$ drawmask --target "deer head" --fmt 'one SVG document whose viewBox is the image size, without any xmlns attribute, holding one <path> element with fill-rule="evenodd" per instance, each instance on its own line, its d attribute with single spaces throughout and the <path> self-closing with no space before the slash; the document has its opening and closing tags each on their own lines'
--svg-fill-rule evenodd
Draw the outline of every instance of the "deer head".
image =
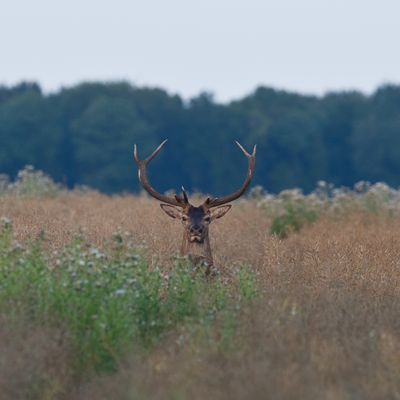
<svg viewBox="0 0 400 400">
<path fill-rule="evenodd" d="M 153 197 L 162 202 L 161 207 L 167 215 L 182 222 L 184 229 L 181 251 L 181 255 L 189 257 L 194 264 L 203 263 L 207 265 L 207 273 L 209 272 L 213 262 L 208 233 L 210 223 L 215 220 L 222 217 L 231 209 L 231 205 L 227 204 L 243 195 L 250 183 L 254 173 L 255 160 L 256 156 L 256 146 L 254 146 L 252 154 L 247 153 L 241 144 L 237 142 L 236 143 L 248 160 L 248 166 L 247 175 L 240 189 L 235 192 L 220 198 L 215 198 L 209 197 L 199 206 L 195 206 L 190 203 L 185 189 L 182 186 L 182 195 L 167 196 L 156 191 L 150 184 L 147 175 L 147 165 L 159 152 L 167 140 L 164 140 L 158 147 L 149 157 L 144 160 L 140 160 L 137 153 L 137 145 L 134 146 L 134 158 L 138 168 L 138 174 L 139 180 L 144 189 Z"/>
</svg>

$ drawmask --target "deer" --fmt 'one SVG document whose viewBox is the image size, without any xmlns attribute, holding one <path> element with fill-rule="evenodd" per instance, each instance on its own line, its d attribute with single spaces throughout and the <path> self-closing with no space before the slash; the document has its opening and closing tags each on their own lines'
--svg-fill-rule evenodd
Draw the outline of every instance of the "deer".
<svg viewBox="0 0 400 400">
<path fill-rule="evenodd" d="M 228 195 L 219 198 L 215 197 L 207 197 L 205 201 L 200 205 L 196 206 L 190 203 L 188 196 L 182 185 L 182 195 L 171 195 L 161 194 L 152 187 L 149 181 L 147 173 L 147 165 L 155 158 L 167 141 L 165 139 L 153 152 L 150 156 L 143 160 L 139 160 L 137 145 L 134 145 L 134 159 L 138 168 L 138 178 L 141 185 L 150 196 L 160 201 L 160 207 L 168 216 L 174 219 L 180 220 L 184 227 L 180 255 L 188 258 L 194 267 L 205 267 L 205 275 L 209 276 L 211 271 L 216 271 L 214 264 L 209 237 L 209 226 L 213 221 L 225 216 L 232 206 L 230 203 L 243 195 L 249 186 L 254 174 L 256 155 L 256 144 L 251 154 L 248 153 L 240 143 L 236 141 L 237 145 L 246 157 L 248 161 L 247 175 L 241 187 L 236 191 Z"/>
</svg>

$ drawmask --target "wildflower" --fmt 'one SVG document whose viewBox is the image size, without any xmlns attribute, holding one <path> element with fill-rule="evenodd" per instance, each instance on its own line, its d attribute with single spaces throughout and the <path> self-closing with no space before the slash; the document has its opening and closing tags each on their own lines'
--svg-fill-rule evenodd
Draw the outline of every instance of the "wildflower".
<svg viewBox="0 0 400 400">
<path fill-rule="evenodd" d="M 290 200 L 294 201 L 296 200 L 300 200 L 304 198 L 304 196 L 301 189 L 297 188 L 293 188 L 295 189 L 289 189 L 281 191 L 278 196 L 280 199 L 290 201 Z"/>
<path fill-rule="evenodd" d="M 100 252 L 97 248 L 91 248 L 89 251 L 89 255 L 93 256 L 97 258 L 101 258 L 104 257 L 104 254 Z"/>
<path fill-rule="evenodd" d="M 371 185 L 370 182 L 366 181 L 360 181 L 354 184 L 354 188 L 355 192 L 360 193 L 364 193 L 368 191 Z"/>
<path fill-rule="evenodd" d="M 118 297 L 124 296 L 126 294 L 126 290 L 124 289 L 117 289 L 114 293 L 115 296 Z"/>
<path fill-rule="evenodd" d="M 3 226 L 6 227 L 6 228 L 11 226 L 11 220 L 8 218 L 4 217 L 3 216 L 0 220 Z"/>
<path fill-rule="evenodd" d="M 255 199 L 259 199 L 266 196 L 266 192 L 262 186 L 261 185 L 257 185 L 251 189 L 249 195 L 249 197 Z"/>
</svg>

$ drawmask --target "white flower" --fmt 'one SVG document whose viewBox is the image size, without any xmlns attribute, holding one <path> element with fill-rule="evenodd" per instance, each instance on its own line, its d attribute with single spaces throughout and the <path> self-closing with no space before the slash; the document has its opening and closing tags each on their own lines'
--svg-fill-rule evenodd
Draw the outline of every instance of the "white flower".
<svg viewBox="0 0 400 400">
<path fill-rule="evenodd" d="M 105 255 L 104 254 L 100 252 L 97 248 L 91 248 L 89 251 L 89 255 L 95 256 L 97 258 L 101 258 Z"/>
<path fill-rule="evenodd" d="M 114 293 L 115 296 L 120 297 L 125 295 L 126 294 L 126 290 L 124 289 L 117 289 Z"/>
<path fill-rule="evenodd" d="M 0 219 L 1 223 L 5 226 L 7 226 L 11 225 L 11 220 L 9 218 L 3 217 Z"/>
</svg>

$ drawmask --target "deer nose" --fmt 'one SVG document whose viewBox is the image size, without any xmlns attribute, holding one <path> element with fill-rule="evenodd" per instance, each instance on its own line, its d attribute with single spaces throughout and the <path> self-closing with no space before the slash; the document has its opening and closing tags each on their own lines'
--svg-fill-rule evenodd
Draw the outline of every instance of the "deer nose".
<svg viewBox="0 0 400 400">
<path fill-rule="evenodd" d="M 194 234 L 194 233 L 201 234 L 203 232 L 203 228 L 201 226 L 197 225 L 193 225 L 190 230 L 190 232 Z"/>
</svg>

